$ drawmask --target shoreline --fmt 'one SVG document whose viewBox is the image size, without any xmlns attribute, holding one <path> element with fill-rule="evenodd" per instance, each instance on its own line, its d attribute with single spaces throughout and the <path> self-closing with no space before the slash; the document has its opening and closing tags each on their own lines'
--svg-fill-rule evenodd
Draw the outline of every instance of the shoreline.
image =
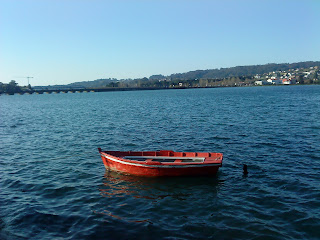
<svg viewBox="0 0 320 240">
<path fill-rule="evenodd" d="M 307 86 L 320 85 L 320 84 L 287 84 L 289 85 L 278 84 L 276 85 L 274 84 L 270 85 L 256 85 L 234 86 L 218 86 L 196 87 L 187 87 L 159 88 L 155 87 L 147 88 L 98 88 L 72 89 L 50 90 L 38 90 L 26 91 L 11 93 L 0 93 L 0 97 L 2 95 L 20 95 L 45 94 L 49 94 L 56 93 L 54 94 L 65 93 L 79 93 L 100 92 L 107 92 L 128 91 L 136 91 L 157 90 L 172 90 L 193 89 L 199 89 L 220 88 L 228 88 L 249 87 L 272 87 L 276 86 L 278 87 L 299 86 Z"/>
</svg>

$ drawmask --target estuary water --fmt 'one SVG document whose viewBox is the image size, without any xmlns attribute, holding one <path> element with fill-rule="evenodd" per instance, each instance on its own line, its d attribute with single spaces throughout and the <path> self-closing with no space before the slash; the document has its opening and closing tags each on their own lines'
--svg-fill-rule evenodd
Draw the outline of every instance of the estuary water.
<svg viewBox="0 0 320 240">
<path fill-rule="evenodd" d="M 255 87 L 117 92 L 0 96 L 0 239 L 201 239 L 320 239 L 320 86 L 277 86 L 273 87 Z M 107 150 L 153 150 L 166 149 L 178 151 L 220 152 L 224 154 L 223 165 L 215 177 L 142 178 L 106 171 L 98 152 L 97 147 Z M 246 177 L 242 171 L 243 164 L 247 164 L 249 173 Z"/>
</svg>

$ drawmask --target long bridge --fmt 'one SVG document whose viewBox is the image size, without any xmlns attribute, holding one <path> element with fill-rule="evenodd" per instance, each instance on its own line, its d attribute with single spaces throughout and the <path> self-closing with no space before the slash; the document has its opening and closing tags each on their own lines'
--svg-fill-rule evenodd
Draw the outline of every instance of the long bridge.
<svg viewBox="0 0 320 240">
<path fill-rule="evenodd" d="M 99 92 L 104 92 L 123 91 L 128 91 L 147 90 L 152 90 L 169 89 L 167 88 L 119 88 L 113 87 L 115 88 L 109 87 L 111 88 L 80 88 L 52 89 L 30 89 L 15 93 L 8 93 L 0 92 L 0 94 L 6 94 L 10 95 L 19 94 L 21 95 L 26 94 L 42 94 L 47 93 L 45 94 L 60 93 L 80 93 Z M 179 89 L 182 88 L 181 86 Z"/>
</svg>

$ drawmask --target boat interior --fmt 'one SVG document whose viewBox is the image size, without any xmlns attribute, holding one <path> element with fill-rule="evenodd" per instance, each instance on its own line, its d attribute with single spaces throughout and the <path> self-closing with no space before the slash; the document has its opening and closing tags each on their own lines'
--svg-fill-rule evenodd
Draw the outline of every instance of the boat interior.
<svg viewBox="0 0 320 240">
<path fill-rule="evenodd" d="M 160 162 L 177 162 L 178 159 L 180 163 L 181 162 L 204 162 L 205 158 L 203 157 L 175 157 L 157 156 L 126 156 L 122 158 L 136 161 L 144 161 L 148 160 Z"/>
</svg>

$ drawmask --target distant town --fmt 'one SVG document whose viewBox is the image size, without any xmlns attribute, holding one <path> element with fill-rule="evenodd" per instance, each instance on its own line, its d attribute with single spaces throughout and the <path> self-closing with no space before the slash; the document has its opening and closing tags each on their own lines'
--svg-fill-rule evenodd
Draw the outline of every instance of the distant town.
<svg viewBox="0 0 320 240">
<path fill-rule="evenodd" d="M 257 74 L 253 77 L 256 79 L 254 82 L 255 85 L 277 85 L 284 84 L 282 85 L 301 84 L 318 84 L 320 83 L 319 78 L 320 74 L 319 73 L 319 68 L 320 67 L 316 66 L 314 67 L 310 67 L 307 69 L 290 69 L 287 71 L 275 71 L 267 73 L 261 75 Z"/>
<path fill-rule="evenodd" d="M 174 89 L 197 88 L 230 87 L 257 86 L 278 85 L 311 84 L 320 84 L 320 62 L 301 62 L 289 64 L 272 64 L 248 66 L 242 66 L 230 68 L 225 68 L 209 70 L 200 70 L 179 74 L 173 74 L 169 76 L 157 75 L 150 76 L 149 78 L 131 79 L 122 79 L 120 80 L 112 78 L 89 81 L 78 82 L 65 85 L 41 86 L 32 86 L 29 84 L 26 86 L 19 86 L 15 80 L 11 80 L 8 84 L 0 82 L 0 94 L 7 94 L 11 95 L 16 93 L 20 94 L 29 93 L 29 94 L 36 93 L 43 94 L 41 93 L 92 92 L 115 91 L 120 91 L 158 89 Z M 34 77 L 26 77 L 28 80 Z"/>
</svg>

